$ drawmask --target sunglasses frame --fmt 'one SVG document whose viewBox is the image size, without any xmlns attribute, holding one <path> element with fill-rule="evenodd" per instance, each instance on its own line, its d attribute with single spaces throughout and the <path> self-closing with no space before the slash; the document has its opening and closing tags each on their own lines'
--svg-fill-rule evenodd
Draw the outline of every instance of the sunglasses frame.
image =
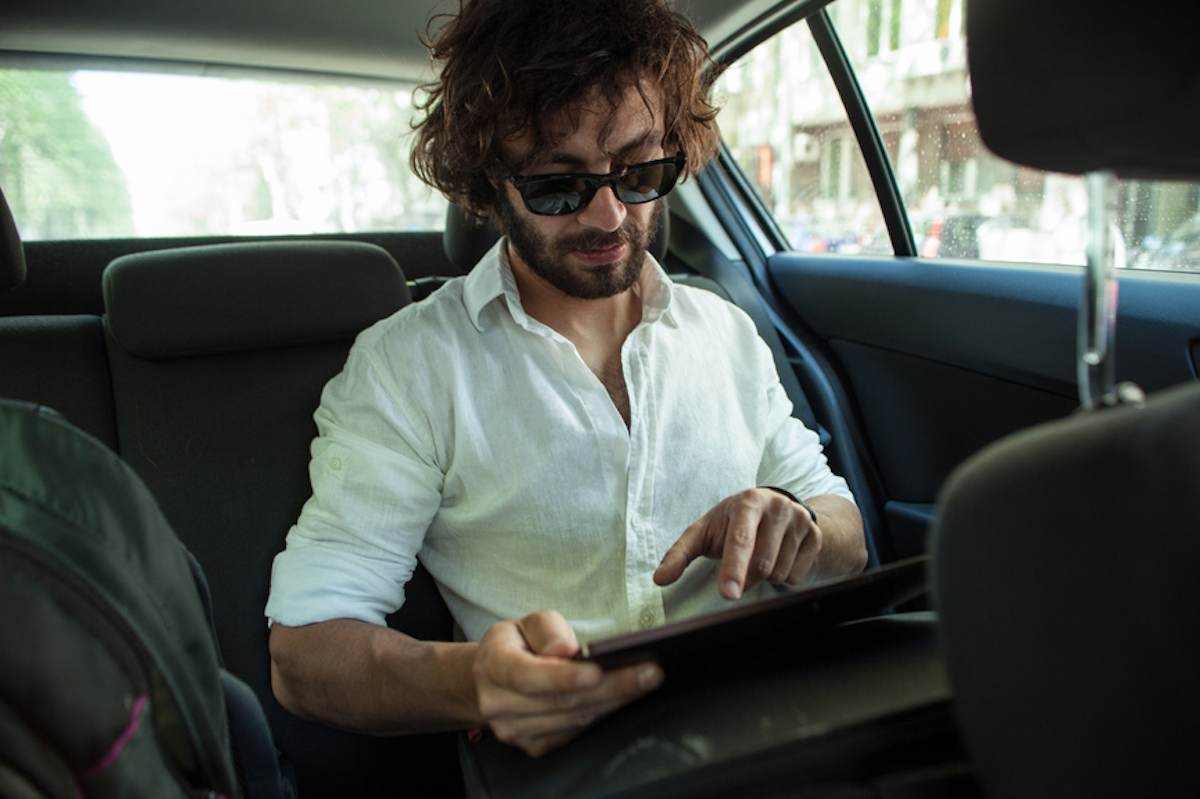
<svg viewBox="0 0 1200 799">
<path fill-rule="evenodd" d="M 586 208 L 602 188 L 609 187 L 620 202 L 627 205 L 642 204 L 660 199 L 670 193 L 678 182 L 679 177 L 686 165 L 687 159 L 683 151 L 671 156 L 626 166 L 620 170 L 605 174 L 589 173 L 555 173 L 531 175 L 511 175 L 508 179 L 518 191 L 527 210 L 532 214 L 540 216 L 564 216 L 576 213 Z M 539 182 L 562 179 L 581 180 L 585 182 L 586 189 L 582 194 L 579 206 L 571 210 L 555 213 L 540 212 L 531 207 L 530 202 L 525 193 L 526 188 Z M 621 198 L 617 182 L 631 171 L 666 164 L 673 164 L 676 168 L 676 172 L 669 188 L 654 198 L 629 202 Z"/>
</svg>

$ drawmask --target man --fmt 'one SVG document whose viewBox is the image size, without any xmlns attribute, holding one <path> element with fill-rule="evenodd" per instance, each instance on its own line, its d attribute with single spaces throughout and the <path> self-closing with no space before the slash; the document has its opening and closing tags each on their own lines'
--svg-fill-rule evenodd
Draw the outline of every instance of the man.
<svg viewBox="0 0 1200 799">
<path fill-rule="evenodd" d="M 858 571 L 866 559 L 860 518 L 844 482 L 830 472 L 814 435 L 793 418 L 768 350 L 745 314 L 709 293 L 673 285 L 646 251 L 664 193 L 713 154 L 717 140 L 703 42 L 687 22 L 656 0 L 604 3 L 467 0 L 430 46 L 443 68 L 428 97 L 413 157 L 417 173 L 471 213 L 494 220 L 505 235 L 471 273 L 365 331 L 322 398 L 310 472 L 314 490 L 275 565 L 268 609 L 275 694 L 295 713 L 378 734 L 490 726 L 498 737 L 536 756 L 567 741 L 594 720 L 657 687 L 665 676 L 653 664 L 604 673 L 593 665 L 569 661 L 580 641 L 713 610 L 741 597 L 769 596 L 776 586 Z M 434 577 L 466 641 L 458 643 L 418 641 L 382 625 L 385 614 L 399 607 L 418 557 Z"/>
</svg>

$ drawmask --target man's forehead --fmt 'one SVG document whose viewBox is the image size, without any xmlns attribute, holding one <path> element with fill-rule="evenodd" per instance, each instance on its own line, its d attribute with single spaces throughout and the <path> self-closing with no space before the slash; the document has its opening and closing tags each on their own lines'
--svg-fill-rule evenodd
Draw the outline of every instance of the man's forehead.
<svg viewBox="0 0 1200 799">
<path fill-rule="evenodd" d="M 642 86 L 642 93 L 632 84 L 617 98 L 611 98 L 598 88 L 591 91 L 582 101 L 540 120 L 545 139 L 538 153 L 532 153 L 535 137 L 532 129 L 523 130 L 505 142 L 505 149 L 522 160 L 535 162 L 553 160 L 556 154 L 596 154 L 613 157 L 633 148 L 661 146 L 664 133 L 660 93 L 653 87 Z"/>
<path fill-rule="evenodd" d="M 656 147 L 661 144 L 663 133 L 660 126 L 648 124 L 646 126 L 615 128 L 602 136 L 591 135 L 582 126 L 569 134 L 557 136 L 546 143 L 539 153 L 531 154 L 536 161 L 565 161 L 593 155 L 599 155 L 611 158 L 625 155 L 634 150 Z"/>
</svg>

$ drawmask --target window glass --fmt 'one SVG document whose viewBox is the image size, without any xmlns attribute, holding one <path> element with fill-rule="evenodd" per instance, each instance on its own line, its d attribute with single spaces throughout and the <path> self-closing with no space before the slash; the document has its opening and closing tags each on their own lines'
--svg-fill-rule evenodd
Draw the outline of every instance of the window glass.
<svg viewBox="0 0 1200 799">
<path fill-rule="evenodd" d="M 715 95 L 722 108 L 719 119 L 722 136 L 745 175 L 776 218 L 792 249 L 809 252 L 892 253 L 892 249 L 868 174 L 842 104 L 807 25 L 799 23 L 768 39 L 726 70 L 717 83 Z M 892 33 L 881 17 L 876 24 L 884 40 Z M 892 9 L 894 2 L 879 0 L 870 8 Z"/>
<path fill-rule="evenodd" d="M 920 256 L 1073 265 L 1086 263 L 1087 197 L 1084 178 L 1018 167 L 991 155 L 981 142 L 971 106 L 966 64 L 964 0 L 838 0 L 827 8 L 872 110 L 901 192 Z M 722 135 L 747 178 L 779 222 L 793 249 L 813 252 L 888 253 L 892 250 L 862 156 L 842 105 L 805 22 L 799 22 L 759 45 L 725 72 L 716 85 Z M 1200 271 L 1200 183 L 1119 180 L 1114 234 L 1129 268 Z"/>
<path fill-rule="evenodd" d="M 340 85 L 292 79 L 237 79 L 171 74 L 0 69 L 0 182 L 25 239 L 284 234 L 441 229 L 446 202 L 409 173 L 408 158 L 413 113 L 410 87 L 381 84 Z"/>
<path fill-rule="evenodd" d="M 1021 168 L 991 155 L 980 140 L 971 106 L 966 64 L 964 0 L 838 0 L 829 10 L 880 130 L 909 215 L 919 253 L 923 256 L 1055 264 L 1083 264 L 1086 260 L 1087 199 L 1084 178 Z M 1200 270 L 1200 185 L 1178 182 L 1120 181 L 1115 233 L 1129 268 Z"/>
</svg>

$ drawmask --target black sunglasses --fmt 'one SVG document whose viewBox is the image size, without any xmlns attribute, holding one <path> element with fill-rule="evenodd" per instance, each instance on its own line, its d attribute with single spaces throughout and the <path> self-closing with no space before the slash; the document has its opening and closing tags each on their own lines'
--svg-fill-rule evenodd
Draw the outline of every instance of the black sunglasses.
<svg viewBox="0 0 1200 799">
<path fill-rule="evenodd" d="M 671 157 L 632 165 L 608 174 L 565 173 L 524 176 L 510 176 L 510 180 L 521 195 L 527 209 L 533 214 L 550 216 L 571 214 L 585 207 L 602 187 L 609 186 L 623 204 L 640 204 L 659 199 L 671 191 L 686 162 L 686 155 L 680 153 Z"/>
</svg>

